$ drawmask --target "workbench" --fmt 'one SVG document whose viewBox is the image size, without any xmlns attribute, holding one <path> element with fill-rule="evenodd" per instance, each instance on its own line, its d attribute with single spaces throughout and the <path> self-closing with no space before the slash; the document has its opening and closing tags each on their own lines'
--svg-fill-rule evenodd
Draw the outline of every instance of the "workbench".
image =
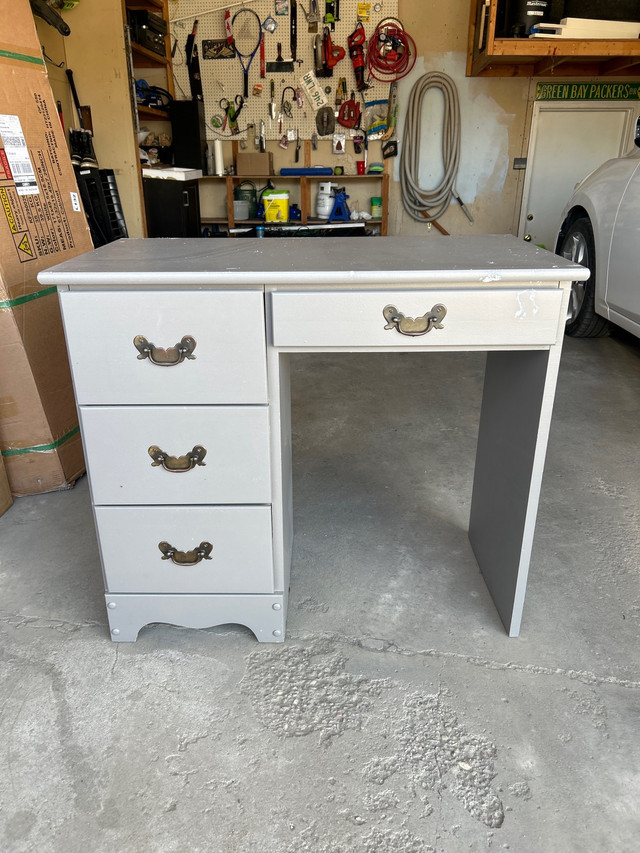
<svg viewBox="0 0 640 853">
<path fill-rule="evenodd" d="M 40 273 L 41 284 L 58 286 L 79 413 L 105 585 L 110 630 L 113 641 L 134 641 L 141 626 L 159 622 L 196 628 L 232 622 L 248 626 L 261 642 L 284 641 L 293 536 L 289 361 L 291 353 L 487 351 L 469 526 L 469 540 L 498 612 L 510 637 L 519 634 L 571 280 L 586 280 L 588 270 L 509 236 L 441 237 L 423 238 L 371 237 L 356 255 L 351 241 L 306 238 L 272 240 L 121 240 Z"/>
</svg>

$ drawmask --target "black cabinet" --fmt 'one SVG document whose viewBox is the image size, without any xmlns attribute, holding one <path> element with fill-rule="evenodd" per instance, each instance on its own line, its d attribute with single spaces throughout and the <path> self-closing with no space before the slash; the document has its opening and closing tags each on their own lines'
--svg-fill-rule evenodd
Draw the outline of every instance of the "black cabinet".
<svg viewBox="0 0 640 853">
<path fill-rule="evenodd" d="M 155 178 L 143 178 L 144 198 L 148 237 L 201 237 L 198 180 L 183 181 Z"/>
</svg>

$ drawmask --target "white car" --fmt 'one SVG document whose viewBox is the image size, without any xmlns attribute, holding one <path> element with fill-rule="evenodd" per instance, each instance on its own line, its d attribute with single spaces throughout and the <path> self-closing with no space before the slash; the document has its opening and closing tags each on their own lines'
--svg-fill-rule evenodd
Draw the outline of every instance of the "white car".
<svg viewBox="0 0 640 853">
<path fill-rule="evenodd" d="M 640 337 L 640 150 L 637 146 L 628 155 L 605 162 L 577 185 L 571 199 L 564 209 L 555 252 L 589 268 L 592 273 L 587 282 L 573 282 L 567 317 L 566 334 L 578 337 L 594 337 L 607 334 L 611 322 Z"/>
</svg>

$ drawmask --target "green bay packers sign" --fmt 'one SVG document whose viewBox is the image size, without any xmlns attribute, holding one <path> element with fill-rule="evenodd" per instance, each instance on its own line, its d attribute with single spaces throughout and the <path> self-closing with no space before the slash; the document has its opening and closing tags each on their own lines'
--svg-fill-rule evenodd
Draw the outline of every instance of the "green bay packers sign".
<svg viewBox="0 0 640 853">
<path fill-rule="evenodd" d="M 576 101 L 581 100 L 618 101 L 634 101 L 640 99 L 640 82 L 629 82 L 616 81 L 612 82 L 594 82 L 590 83 L 580 82 L 547 82 L 537 83 L 536 87 L 535 100 L 540 101 Z"/>
</svg>

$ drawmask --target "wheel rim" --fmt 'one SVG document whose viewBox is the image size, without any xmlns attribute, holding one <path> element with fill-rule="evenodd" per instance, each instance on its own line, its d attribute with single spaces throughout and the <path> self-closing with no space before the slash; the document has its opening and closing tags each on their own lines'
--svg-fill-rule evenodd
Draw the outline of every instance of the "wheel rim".
<svg viewBox="0 0 640 853">
<path fill-rule="evenodd" d="M 562 254 L 566 259 L 583 266 L 589 266 L 589 252 L 585 236 L 578 230 L 567 235 L 563 244 Z M 585 298 L 587 282 L 581 281 L 573 281 L 571 285 L 571 289 L 566 319 L 567 323 L 572 323 L 577 319 L 583 304 Z"/>
</svg>

